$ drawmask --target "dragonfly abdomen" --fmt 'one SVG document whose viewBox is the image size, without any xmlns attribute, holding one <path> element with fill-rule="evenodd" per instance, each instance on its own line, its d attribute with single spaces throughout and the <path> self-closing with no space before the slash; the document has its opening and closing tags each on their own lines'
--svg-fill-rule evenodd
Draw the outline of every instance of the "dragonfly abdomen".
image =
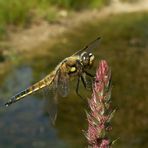
<svg viewBox="0 0 148 148">
<path fill-rule="evenodd" d="M 51 84 L 54 79 L 54 75 L 52 74 L 49 75 L 45 77 L 45 78 L 31 86 L 24 90 L 12 97 L 11 96 L 10 102 L 9 100 L 6 104 L 5 102 L 5 106 L 8 106 L 16 102 L 29 95 L 32 94 L 32 93 L 37 91 Z"/>
</svg>

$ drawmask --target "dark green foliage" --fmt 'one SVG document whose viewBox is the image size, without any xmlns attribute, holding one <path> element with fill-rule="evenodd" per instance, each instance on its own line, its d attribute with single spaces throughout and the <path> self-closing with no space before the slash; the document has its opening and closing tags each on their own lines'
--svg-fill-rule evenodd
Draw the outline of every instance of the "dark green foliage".
<svg viewBox="0 0 148 148">
<path fill-rule="evenodd" d="M 88 8 L 92 9 L 95 8 L 99 8 L 106 4 L 110 1 L 108 0 L 55 0 L 28 0 L 30 1 L 22 0 L 0 0 L 0 38 L 3 38 L 3 35 L 5 35 L 5 30 L 9 27 L 7 26 L 20 27 L 28 27 L 33 21 L 44 20 L 49 21 L 47 22 L 52 22 L 55 20 L 57 20 L 58 14 L 60 9 L 74 10 L 75 11 L 84 9 Z"/>
<path fill-rule="evenodd" d="M 58 6 L 63 8 L 67 8 L 76 10 L 80 10 L 86 8 L 91 8 L 100 7 L 104 5 L 105 4 L 109 3 L 110 0 L 60 0 L 54 1 L 56 0 L 51 0 L 52 3 Z"/>
<path fill-rule="evenodd" d="M 9 25 L 19 25 L 23 26 L 27 24 L 31 21 L 33 17 L 42 17 L 50 19 L 55 19 L 53 18 L 57 15 L 54 14 L 58 12 L 59 11 L 53 11 L 54 6 L 55 7 L 67 9 L 79 10 L 85 8 L 89 8 L 100 7 L 110 0 L 74 0 L 76 1 L 70 0 L 56 0 L 58 1 L 52 0 L 28 0 L 30 1 L 22 0 L 10 0 L 4 1 L 6 0 L 0 0 L 0 24 Z"/>
</svg>

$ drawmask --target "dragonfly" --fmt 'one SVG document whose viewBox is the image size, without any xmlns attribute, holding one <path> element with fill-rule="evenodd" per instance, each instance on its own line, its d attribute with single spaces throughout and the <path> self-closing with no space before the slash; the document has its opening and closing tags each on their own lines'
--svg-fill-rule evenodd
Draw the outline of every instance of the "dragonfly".
<svg viewBox="0 0 148 148">
<path fill-rule="evenodd" d="M 10 98 L 10 99 L 3 105 L 7 107 L 16 102 L 21 100 L 27 96 L 39 90 L 48 86 L 53 86 L 57 93 L 64 97 L 65 97 L 68 95 L 69 89 L 69 85 L 68 87 L 69 80 L 73 77 L 77 77 L 77 83 L 76 90 L 76 94 L 81 97 L 80 93 L 79 92 L 79 85 L 81 80 L 85 88 L 87 88 L 87 84 L 86 75 L 93 77 L 94 76 L 89 73 L 88 74 L 88 69 L 90 69 L 93 65 L 95 57 L 92 53 L 92 49 L 97 48 L 99 44 L 100 40 L 100 37 L 99 37 L 80 50 L 68 57 L 67 57 L 58 64 L 55 68 L 55 69 L 42 79 L 34 84 L 15 95 Z"/>
</svg>

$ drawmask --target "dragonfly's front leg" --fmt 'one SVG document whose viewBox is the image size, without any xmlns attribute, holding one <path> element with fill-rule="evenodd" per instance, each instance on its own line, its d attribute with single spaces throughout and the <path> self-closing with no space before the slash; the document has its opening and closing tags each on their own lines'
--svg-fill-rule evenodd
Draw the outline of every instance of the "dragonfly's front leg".
<svg viewBox="0 0 148 148">
<path fill-rule="evenodd" d="M 76 93 L 81 99 L 85 99 L 79 94 L 79 86 L 81 77 L 78 77 L 76 89 Z"/>
<path fill-rule="evenodd" d="M 86 80 L 86 73 L 84 73 L 81 77 L 82 82 L 84 86 L 87 90 L 91 90 L 92 86 L 91 88 L 92 85 L 92 81 L 90 84 L 90 82 Z"/>
<path fill-rule="evenodd" d="M 85 88 L 87 88 L 87 83 L 85 78 L 83 77 L 85 76 L 81 76 L 81 80 Z"/>
<path fill-rule="evenodd" d="M 93 78 L 95 77 L 95 76 L 86 71 L 85 70 L 85 74 Z"/>
</svg>

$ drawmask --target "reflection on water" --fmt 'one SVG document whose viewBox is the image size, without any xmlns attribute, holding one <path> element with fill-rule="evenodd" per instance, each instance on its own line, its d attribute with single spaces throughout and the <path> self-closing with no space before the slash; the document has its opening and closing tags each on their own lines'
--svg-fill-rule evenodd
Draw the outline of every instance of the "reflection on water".
<svg viewBox="0 0 148 148">
<path fill-rule="evenodd" d="M 21 65 L 10 74 L 6 75 L 1 85 L 1 96 L 7 97 L 34 82 L 40 80 L 42 76 L 48 73 L 59 61 L 72 53 L 100 35 L 104 37 L 103 38 L 99 49 L 93 50 L 97 60 L 104 58 L 108 61 L 112 69 L 113 79 L 113 92 L 112 96 L 114 104 L 119 107 L 119 108 L 113 120 L 113 128 L 112 135 L 113 139 L 120 137 L 117 143 L 114 147 L 122 148 L 127 147 L 133 148 L 148 147 L 147 137 L 148 126 L 148 110 L 147 106 L 148 102 L 147 96 L 148 72 L 148 65 L 147 61 L 148 57 L 148 46 L 147 42 L 148 34 L 148 14 L 144 13 L 140 14 L 129 14 L 117 16 L 113 16 L 107 19 L 100 21 L 93 22 L 89 24 L 84 24 L 73 31 L 60 38 L 57 44 L 52 47 L 54 48 L 46 49 L 47 53 L 46 56 L 39 56 L 27 62 L 26 66 Z M 86 146 L 86 140 L 83 134 L 82 130 L 87 128 L 86 118 L 84 110 L 86 107 L 86 103 L 76 96 L 74 92 L 74 86 L 71 87 L 71 92 L 67 98 L 59 98 L 58 111 L 58 117 L 55 126 L 51 126 L 49 123 L 49 119 L 44 112 L 44 104 L 42 92 L 28 97 L 25 99 L 9 107 L 9 108 L 0 110 L 0 147 L 39 147 L 76 148 L 74 147 L 81 148 Z M 82 94 L 86 96 L 86 90 L 81 89 Z M 1 103 L 5 101 L 2 99 Z"/>
</svg>

